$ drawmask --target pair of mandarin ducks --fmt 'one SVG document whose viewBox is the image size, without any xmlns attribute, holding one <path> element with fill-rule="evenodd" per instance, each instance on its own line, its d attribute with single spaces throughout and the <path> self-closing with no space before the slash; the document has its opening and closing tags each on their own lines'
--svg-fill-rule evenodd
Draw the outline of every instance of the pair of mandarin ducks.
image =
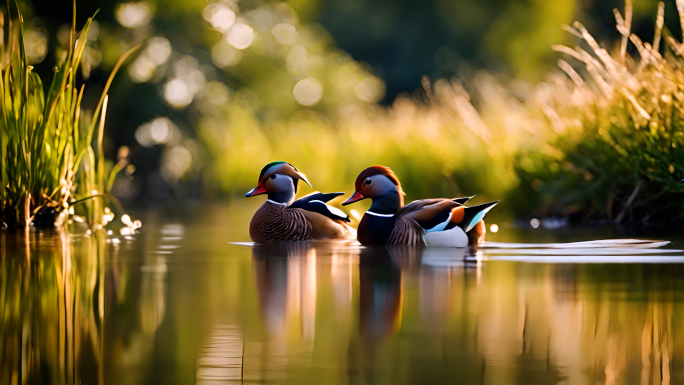
<svg viewBox="0 0 684 385">
<path fill-rule="evenodd" d="M 263 243 L 285 241 L 303 241 L 315 239 L 357 239 L 363 245 L 423 245 L 441 247 L 458 247 L 477 246 L 484 241 L 486 230 L 482 217 L 499 201 L 468 207 L 464 205 L 470 198 L 442 199 L 431 199 L 417 200 L 404 206 L 404 194 L 399 180 L 390 168 L 382 166 L 371 166 L 361 172 L 355 182 L 355 193 L 341 204 L 346 205 L 368 198 L 372 200 L 372 205 L 364 215 L 356 231 L 348 225 L 350 219 L 344 212 L 325 203 L 345 193 L 314 193 L 295 200 L 299 180 L 311 186 L 305 176 L 289 163 L 280 161 L 267 164 L 261 171 L 257 187 L 248 192 L 245 198 L 267 193 L 268 199 L 255 213 L 250 223 L 250 236 L 254 242 Z"/>
</svg>

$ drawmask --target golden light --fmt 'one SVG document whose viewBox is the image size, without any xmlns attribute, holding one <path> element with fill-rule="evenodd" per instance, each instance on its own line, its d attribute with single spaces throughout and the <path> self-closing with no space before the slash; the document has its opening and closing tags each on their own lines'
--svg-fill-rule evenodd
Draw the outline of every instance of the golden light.
<svg viewBox="0 0 684 385">
<path fill-rule="evenodd" d="M 530 221 L 530 225 L 535 229 L 540 227 L 541 223 L 541 221 L 540 220 L 536 218 L 532 218 Z"/>
<path fill-rule="evenodd" d="M 224 83 L 217 81 L 211 81 L 207 83 L 204 89 L 203 97 L 205 97 L 208 102 L 214 105 L 220 105 L 228 101 L 229 97 L 230 90 Z"/>
<path fill-rule="evenodd" d="M 163 178 L 170 183 L 175 183 L 189 170 L 192 162 L 192 155 L 188 149 L 181 145 L 168 148 L 164 152 L 162 158 L 161 173 Z"/>
<path fill-rule="evenodd" d="M 204 18 L 211 23 L 213 28 L 222 33 L 226 32 L 234 25 L 236 18 L 236 13 L 225 4 L 218 2 L 207 4 L 204 11 Z"/>
<path fill-rule="evenodd" d="M 46 32 L 42 30 L 30 30 L 25 33 L 24 39 L 26 52 L 25 52 L 28 63 L 33 64 L 42 62 L 46 56 L 48 51 L 48 37 Z"/>
<path fill-rule="evenodd" d="M 120 4 L 117 8 L 115 14 L 117 21 L 123 26 L 131 29 L 140 27 L 148 24 L 152 17 L 152 8 L 147 4 L 143 2 L 131 2 Z"/>
<path fill-rule="evenodd" d="M 157 67 L 153 61 L 143 54 L 138 57 L 128 68 L 128 73 L 131 79 L 136 82 L 141 83 L 146 82 L 152 78 Z"/>
<path fill-rule="evenodd" d="M 237 23 L 231 27 L 228 31 L 226 35 L 226 41 L 231 45 L 239 50 L 243 50 L 247 48 L 251 45 L 255 38 L 255 33 L 254 29 L 250 25 L 242 23 Z"/>
<path fill-rule="evenodd" d="M 121 221 L 123 224 L 128 226 L 128 225 L 132 223 L 130 216 L 127 214 L 125 214 L 121 216 Z"/>
<path fill-rule="evenodd" d="M 173 79 L 166 84 L 164 88 L 164 96 L 167 102 L 172 106 L 177 108 L 181 108 L 185 107 L 191 103 L 193 99 L 193 96 L 187 83 L 183 79 L 177 78 Z"/>
<path fill-rule="evenodd" d="M 293 89 L 293 94 L 296 101 L 305 106 L 312 106 L 316 104 L 321 100 L 323 93 L 323 87 L 320 81 L 314 78 L 309 77 L 301 80 L 296 83 Z"/>
<path fill-rule="evenodd" d="M 490 227 L 490 231 L 493 233 L 497 233 L 499 229 L 499 226 L 496 224 L 492 224 Z"/>
<path fill-rule="evenodd" d="M 230 67 L 235 65 L 239 63 L 242 57 L 242 53 L 237 49 L 231 45 L 227 43 L 222 41 L 217 43 L 212 47 L 211 51 L 212 61 L 217 67 L 222 68 Z"/>
<path fill-rule="evenodd" d="M 137 128 L 135 134 L 136 139 L 141 146 L 146 147 L 150 147 L 156 145 L 168 143 L 175 139 L 176 143 L 180 136 L 177 126 L 167 117 L 158 117 L 149 122 L 142 125 Z"/>
<path fill-rule="evenodd" d="M 291 73 L 296 74 L 304 73 L 307 71 L 309 64 L 309 54 L 308 50 L 300 45 L 295 45 L 290 51 L 286 59 L 288 69 Z"/>
<path fill-rule="evenodd" d="M 370 103 L 374 103 L 380 100 L 384 97 L 385 91 L 385 86 L 383 82 L 379 79 L 373 76 L 369 76 L 364 78 L 354 87 L 354 91 L 357 97 L 361 100 Z"/>
<path fill-rule="evenodd" d="M 145 49 L 128 68 L 128 73 L 132 80 L 141 83 L 149 81 L 153 77 L 157 67 L 166 62 L 170 56 L 172 49 L 170 42 L 165 37 L 153 37 L 148 43 Z"/>
<path fill-rule="evenodd" d="M 296 43 L 298 35 L 295 26 L 291 24 L 287 23 L 276 24 L 271 30 L 271 33 L 274 37 L 278 43 L 285 45 L 291 45 Z"/>
<path fill-rule="evenodd" d="M 157 65 L 161 65 L 167 61 L 171 53 L 172 49 L 171 43 L 166 38 L 157 36 L 150 39 L 148 43 L 146 48 L 145 55 L 153 62 Z"/>
</svg>

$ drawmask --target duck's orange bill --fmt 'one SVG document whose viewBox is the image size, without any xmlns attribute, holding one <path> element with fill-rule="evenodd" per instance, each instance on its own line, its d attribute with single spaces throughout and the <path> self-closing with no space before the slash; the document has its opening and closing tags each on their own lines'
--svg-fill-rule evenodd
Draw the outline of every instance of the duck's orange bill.
<svg viewBox="0 0 684 385">
<path fill-rule="evenodd" d="M 250 197 L 262 194 L 267 193 L 267 192 L 263 186 L 259 185 L 247 193 L 246 192 L 245 197 Z"/>
<path fill-rule="evenodd" d="M 365 199 L 365 198 L 361 193 L 357 192 L 355 192 L 352 196 L 342 203 L 342 205 L 347 205 L 363 199 Z"/>
</svg>

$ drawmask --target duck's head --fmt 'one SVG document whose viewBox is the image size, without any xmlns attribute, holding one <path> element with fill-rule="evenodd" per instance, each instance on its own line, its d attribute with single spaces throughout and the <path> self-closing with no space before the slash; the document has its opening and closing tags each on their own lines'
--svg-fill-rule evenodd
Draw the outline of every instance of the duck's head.
<svg viewBox="0 0 684 385">
<path fill-rule="evenodd" d="M 299 180 L 304 181 L 307 185 L 311 186 L 304 174 L 300 173 L 292 164 L 282 161 L 268 163 L 261 171 L 259 178 L 257 187 L 245 194 L 245 197 L 250 197 L 262 194 L 292 193 L 292 197 L 297 191 L 297 185 Z"/>
<path fill-rule="evenodd" d="M 372 166 L 365 169 L 360 173 L 355 182 L 355 193 L 341 205 L 347 205 L 366 198 L 374 199 L 383 197 L 389 194 L 397 194 L 400 200 L 400 206 L 404 205 L 404 194 L 400 183 L 397 177 L 390 168 L 383 166 Z"/>
</svg>

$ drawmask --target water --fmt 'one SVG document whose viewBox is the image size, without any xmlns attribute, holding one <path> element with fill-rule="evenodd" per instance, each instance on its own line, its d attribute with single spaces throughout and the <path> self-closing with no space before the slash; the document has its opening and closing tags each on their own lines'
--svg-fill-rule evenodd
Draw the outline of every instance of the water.
<svg viewBox="0 0 684 385">
<path fill-rule="evenodd" d="M 229 243 L 248 241 L 247 224 L 254 206 L 195 207 L 187 212 L 160 213 L 153 211 L 140 213 L 145 225 L 139 235 L 116 242 L 104 233 L 76 236 L 57 231 L 23 234 L 0 233 L 0 384 L 41 383 L 68 384 L 435 384 L 614 384 L 678 383 L 684 380 L 684 253 L 679 242 L 659 248 L 646 244 L 515 245 L 502 243 L 473 254 L 462 250 L 406 248 L 361 248 L 353 244 L 328 242 L 256 247 Z M 606 229 L 570 231 L 522 231 L 504 227 L 488 240 L 502 242 L 564 242 L 612 238 L 617 235 Z"/>
</svg>

